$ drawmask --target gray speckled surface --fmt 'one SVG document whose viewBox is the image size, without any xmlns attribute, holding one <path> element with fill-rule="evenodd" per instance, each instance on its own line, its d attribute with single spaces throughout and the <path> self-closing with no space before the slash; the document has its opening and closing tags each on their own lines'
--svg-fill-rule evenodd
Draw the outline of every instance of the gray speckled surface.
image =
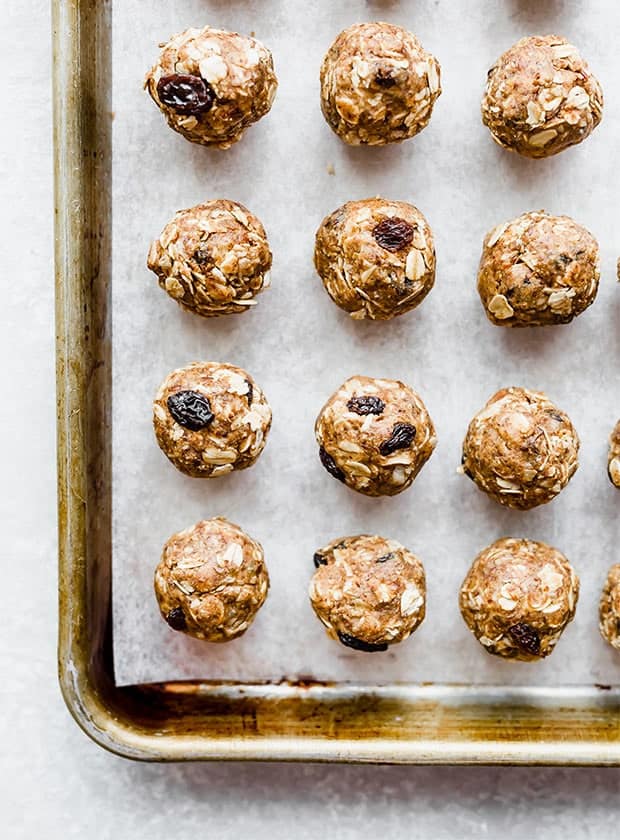
<svg viewBox="0 0 620 840">
<path fill-rule="evenodd" d="M 149 840 L 188 837 L 265 840 L 324 837 L 353 838 L 527 838 L 609 838 L 616 837 L 620 799 L 620 770 L 343 767 L 260 765 L 149 766 L 133 764 L 104 753 L 82 736 L 64 710 L 55 678 L 56 608 L 55 463 L 51 246 L 52 232 L 49 65 L 49 2 L 4 0 L 1 61 L 3 83 L 0 167 L 4 294 L 0 340 L 0 368 L 8 392 L 19 399 L 4 400 L 0 418 L 0 457 L 2 481 L 0 515 L 3 531 L 0 555 L 7 595 L 3 599 L 3 636 L 0 648 L 0 816 L 2 836 L 10 840 L 30 840 L 40 834 L 49 840 L 79 838 Z M 605 4 L 590 0 L 592 8 Z"/>
</svg>

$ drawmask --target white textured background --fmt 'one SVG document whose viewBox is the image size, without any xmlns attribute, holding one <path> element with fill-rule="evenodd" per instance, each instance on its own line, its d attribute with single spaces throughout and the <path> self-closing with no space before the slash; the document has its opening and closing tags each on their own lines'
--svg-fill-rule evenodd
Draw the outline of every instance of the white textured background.
<svg viewBox="0 0 620 840">
<path fill-rule="evenodd" d="M 53 319 L 49 13 L 47 0 L 3 0 L 0 34 L 1 99 L 0 172 L 4 294 L 0 338 L 0 370 L 6 384 L 0 417 L 0 461 L 3 486 L 0 501 L 0 561 L 4 579 L 0 657 L 0 834 L 10 840 L 28 840 L 41 834 L 50 840 L 76 838 L 151 840 L 196 836 L 225 840 L 247 836 L 257 840 L 295 837 L 385 838 L 576 838 L 616 837 L 620 799 L 620 770 L 335 767 L 242 765 L 152 766 L 133 764 L 104 753 L 77 730 L 62 705 L 55 677 L 56 613 L 55 453 L 53 358 Z M 526 2 L 509 4 L 533 27 L 545 25 L 552 10 L 558 16 L 584 4 L 539 0 L 526 15 Z M 590 14 L 604 17 L 612 2 L 589 0 Z M 600 162 L 615 179 L 614 161 Z"/>
</svg>

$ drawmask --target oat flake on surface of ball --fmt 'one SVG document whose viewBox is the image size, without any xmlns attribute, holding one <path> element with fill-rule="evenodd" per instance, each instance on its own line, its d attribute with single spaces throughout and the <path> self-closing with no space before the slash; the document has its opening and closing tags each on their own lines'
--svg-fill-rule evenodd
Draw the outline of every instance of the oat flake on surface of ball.
<svg viewBox="0 0 620 840">
<path fill-rule="evenodd" d="M 414 206 L 404 202 L 375 198 L 348 202 L 325 218 L 317 231 L 314 256 L 315 267 L 331 299 L 355 319 L 369 318 L 379 320 L 389 319 L 413 309 L 421 303 L 434 285 L 436 260 L 432 232 L 423 214 Z"/>
<path fill-rule="evenodd" d="M 153 100 L 163 113 L 170 127 L 192 142 L 224 149 L 228 148 L 240 139 L 245 129 L 269 112 L 277 89 L 277 84 L 271 52 L 255 38 L 206 26 L 202 29 L 192 28 L 175 35 L 162 46 L 158 61 L 146 75 L 145 86 Z"/>
<path fill-rule="evenodd" d="M 255 381 L 246 371 L 232 365 L 212 362 L 197 362 L 171 372 L 160 386 L 153 407 L 153 423 L 157 441 L 164 454 L 182 472 L 193 477 L 208 478 L 222 476 L 234 470 L 243 470 L 253 465 L 263 450 L 271 424 L 271 409 L 262 391 Z"/>
<path fill-rule="evenodd" d="M 462 463 L 459 471 L 473 480 L 479 489 L 501 504 L 514 509 L 527 510 L 550 501 L 566 486 L 578 467 L 579 437 L 568 416 L 554 405 L 544 393 L 516 387 L 511 387 L 497 392 L 471 421 L 463 445 Z"/>
<path fill-rule="evenodd" d="M 523 539 L 502 538 L 486 548 L 476 557 L 460 589 L 459 602 L 462 617 L 471 631 L 489 654 L 525 661 L 535 661 L 550 655 L 564 629 L 574 616 L 579 593 L 579 580 L 567 559 L 560 551 L 544 543 Z"/>
<path fill-rule="evenodd" d="M 414 390 L 400 381 L 357 376 L 348 379 L 329 399 L 318 415 L 315 426 L 315 432 L 321 462 L 330 475 L 355 490 L 368 496 L 395 495 L 409 487 L 434 450 L 436 443 L 435 427 L 422 400 Z"/>
<path fill-rule="evenodd" d="M 620 652 L 620 563 L 612 566 L 609 570 L 601 596 L 599 607 L 599 628 L 602 636 L 611 646 Z"/>
<path fill-rule="evenodd" d="M 541 211 L 526 213 L 512 221 L 496 226 L 485 237 L 478 275 L 478 291 L 487 316 L 493 324 L 512 327 L 539 326 L 568 323 L 593 303 L 598 290 L 600 275 L 600 255 L 597 241 L 586 229 L 566 216 L 553 216 Z"/>
<path fill-rule="evenodd" d="M 429 122 L 435 101 L 441 92 L 439 63 L 433 55 L 424 50 L 416 36 L 401 27 L 382 22 L 373 22 L 354 25 L 339 34 L 324 57 L 320 73 L 322 113 L 333 131 L 348 144 L 382 145 L 405 140 L 418 134 Z"/>
<path fill-rule="evenodd" d="M 544 158 L 558 153 L 588 137 L 602 120 L 603 96 L 600 84 L 576 48 L 562 37 L 550 35 L 541 37 L 535 36 L 523 38 L 503 54 L 489 71 L 486 88 L 482 103 L 482 118 L 498 144 L 531 158 Z"/>
<path fill-rule="evenodd" d="M 171 628 L 197 638 L 212 642 L 226 642 L 243 634 L 252 622 L 267 596 L 269 580 L 262 547 L 236 525 L 221 517 L 201 521 L 189 528 L 173 535 L 165 544 L 160 562 L 155 572 L 154 587 L 161 614 Z"/>
<path fill-rule="evenodd" d="M 184 309 L 204 317 L 210 317 L 247 312 L 256 303 L 255 296 L 269 287 L 272 256 L 264 228 L 259 219 L 241 204 L 225 199 L 215 199 L 177 213 L 150 247 L 146 266 L 157 276 L 160 287 Z"/>
<path fill-rule="evenodd" d="M 377 536 L 361 535 L 334 540 L 314 554 L 315 572 L 311 582 L 309 592 L 312 608 L 325 627 L 329 636 L 349 648 L 364 652 L 386 651 L 389 645 L 402 641 L 412 634 L 425 618 L 426 588 L 424 568 L 420 560 L 398 542 Z"/>
</svg>

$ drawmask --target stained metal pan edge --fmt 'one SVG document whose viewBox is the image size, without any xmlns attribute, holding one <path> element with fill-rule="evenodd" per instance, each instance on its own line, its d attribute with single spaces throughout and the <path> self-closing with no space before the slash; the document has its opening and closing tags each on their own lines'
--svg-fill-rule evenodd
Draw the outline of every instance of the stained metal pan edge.
<svg viewBox="0 0 620 840">
<path fill-rule="evenodd" d="M 111 238 L 111 0 L 53 0 L 53 57 L 55 173 L 59 554 L 59 680 L 68 709 L 82 729 L 100 746 L 125 757 L 144 760 L 240 759 L 395 763 L 620 765 L 620 687 L 543 689 L 442 685 L 409 685 L 365 686 L 309 683 L 241 684 L 186 682 L 115 688 L 113 678 L 111 623 L 111 326 L 108 312 Z"/>
</svg>

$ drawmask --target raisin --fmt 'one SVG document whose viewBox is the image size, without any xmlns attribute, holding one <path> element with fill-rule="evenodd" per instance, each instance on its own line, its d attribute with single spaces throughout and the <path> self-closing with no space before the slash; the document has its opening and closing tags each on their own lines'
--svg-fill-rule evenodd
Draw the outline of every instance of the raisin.
<svg viewBox="0 0 620 840">
<path fill-rule="evenodd" d="M 379 398 L 375 396 L 354 396 L 347 402 L 347 408 L 351 411 L 361 416 L 370 415 L 378 415 L 382 414 L 385 408 L 385 403 Z"/>
<path fill-rule="evenodd" d="M 172 74 L 162 77 L 157 84 L 157 94 L 160 102 L 179 114 L 196 115 L 208 112 L 212 107 L 216 98 L 212 87 L 203 79 L 199 76 L 182 74 Z"/>
<path fill-rule="evenodd" d="M 461 465 L 463 468 L 463 474 L 467 476 L 469 479 L 473 480 L 473 476 L 471 472 L 465 464 L 466 464 L 466 457 L 464 453 L 462 455 L 461 461 Z"/>
<path fill-rule="evenodd" d="M 319 450 L 319 455 L 321 462 L 324 467 L 333 477 L 342 482 L 345 482 L 345 476 L 343 472 L 336 464 L 332 456 L 328 454 L 326 450 L 321 446 Z"/>
<path fill-rule="evenodd" d="M 212 265 L 214 261 L 212 256 L 206 245 L 204 243 L 199 246 L 199 248 L 194 252 L 193 257 L 194 261 L 200 266 L 205 267 Z"/>
<path fill-rule="evenodd" d="M 540 638 L 538 632 L 532 627 L 526 623 L 521 622 L 512 626 L 508 629 L 508 633 L 517 646 L 523 651 L 536 656 L 540 655 Z"/>
<path fill-rule="evenodd" d="M 248 407 L 252 405 L 254 393 L 254 386 L 250 380 L 246 379 L 245 381 L 248 387 L 248 390 L 246 394 L 247 399 L 248 403 Z"/>
<path fill-rule="evenodd" d="M 549 411 L 548 413 L 550 417 L 551 417 L 559 423 L 563 423 L 565 418 L 560 414 L 557 412 L 553 411 Z"/>
<path fill-rule="evenodd" d="M 377 243 L 383 248 L 391 252 L 396 252 L 411 244 L 414 233 L 414 228 L 406 221 L 397 217 L 387 218 L 374 227 L 372 234 Z"/>
<path fill-rule="evenodd" d="M 380 652 L 385 651 L 389 648 L 387 643 L 374 644 L 366 642 L 350 635 L 339 631 L 338 633 L 338 637 L 341 643 L 346 646 L 355 650 L 365 652 Z"/>
<path fill-rule="evenodd" d="M 395 556 L 394 552 L 390 552 L 386 554 L 379 557 L 375 562 L 380 563 L 384 563 L 394 558 Z"/>
<path fill-rule="evenodd" d="M 396 84 L 396 80 L 389 70 L 384 68 L 380 68 L 376 73 L 374 79 L 375 83 L 379 86 L 384 88 L 388 88 L 392 87 Z"/>
<path fill-rule="evenodd" d="M 398 450 L 408 448 L 416 436 L 416 431 L 415 427 L 407 423 L 396 423 L 393 427 L 390 438 L 382 442 L 379 447 L 380 455 L 387 456 Z"/>
<path fill-rule="evenodd" d="M 174 420 L 182 426 L 192 431 L 198 431 L 210 425 L 214 419 L 209 400 L 200 393 L 186 389 L 170 395 L 167 400 L 168 409 Z"/>
<path fill-rule="evenodd" d="M 165 620 L 172 629 L 182 631 L 187 628 L 186 618 L 184 612 L 179 606 L 173 609 L 166 615 Z"/>
<path fill-rule="evenodd" d="M 327 560 L 325 556 L 319 552 L 316 552 L 313 557 L 314 566 L 317 568 L 322 565 L 327 565 Z"/>
</svg>

